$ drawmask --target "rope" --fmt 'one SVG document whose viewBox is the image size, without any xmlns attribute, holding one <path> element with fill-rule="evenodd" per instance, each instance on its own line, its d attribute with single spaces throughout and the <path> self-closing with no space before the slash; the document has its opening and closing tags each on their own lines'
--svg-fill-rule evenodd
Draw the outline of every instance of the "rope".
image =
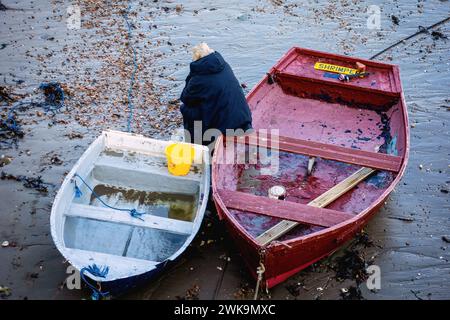
<svg viewBox="0 0 450 320">
<path fill-rule="evenodd" d="M 95 264 L 92 265 L 87 266 L 89 267 L 83 267 L 80 271 L 80 276 L 84 283 L 92 290 L 92 294 L 91 296 L 92 300 L 99 300 L 100 298 L 104 298 L 109 295 L 109 292 L 103 292 L 102 293 L 101 288 L 99 283 L 99 288 L 97 288 L 87 281 L 84 274 L 87 270 L 91 275 L 96 277 L 105 278 L 109 271 L 109 267 L 107 266 L 100 268 Z"/>
<path fill-rule="evenodd" d="M 259 267 L 258 267 L 256 272 L 258 276 L 255 290 L 254 299 L 255 300 L 257 300 L 259 292 L 260 284 L 262 281 L 263 275 L 265 271 L 264 263 L 260 262 Z"/>
<path fill-rule="evenodd" d="M 136 55 L 136 51 L 134 47 L 131 43 L 132 38 L 132 34 L 131 25 L 128 19 L 128 15 L 130 10 L 131 10 L 131 3 L 129 3 L 127 10 L 123 15 L 125 21 L 127 26 L 128 32 L 128 38 L 129 44 L 132 49 L 133 53 L 133 62 L 134 68 L 131 76 L 129 89 L 128 90 L 128 98 L 129 116 L 127 122 L 127 131 L 131 133 L 131 123 L 133 119 L 133 111 L 134 107 L 132 101 L 132 90 L 135 80 L 135 76 L 138 68 Z"/>
<path fill-rule="evenodd" d="M 429 30 L 449 21 L 450 17 L 448 17 L 426 28 L 422 27 L 419 27 L 419 31 L 407 37 L 402 39 L 397 42 L 386 48 L 369 58 L 369 60 L 372 60 L 384 53 L 395 47 L 400 44 L 422 33 L 427 33 Z"/>
<path fill-rule="evenodd" d="M 135 209 L 131 209 L 121 208 L 115 207 L 108 204 L 102 199 L 100 197 L 87 183 L 81 176 L 76 173 L 73 176 L 79 178 L 82 182 L 91 192 L 93 196 L 101 202 L 104 206 L 109 208 L 115 210 L 126 212 L 129 212 L 130 216 L 141 220 L 144 221 L 141 217 L 143 215 L 147 213 L 143 212 L 139 212 Z M 75 180 L 75 197 L 81 197 L 82 193 Z"/>
<path fill-rule="evenodd" d="M 15 114 L 17 109 L 29 108 L 34 107 L 42 107 L 46 113 L 51 112 L 55 115 L 64 105 L 65 95 L 64 97 L 64 92 L 59 83 L 55 82 L 50 82 L 48 83 L 41 83 L 38 88 L 44 91 L 45 99 L 43 102 L 27 101 L 22 101 L 12 105 L 8 112 L 5 120 L 0 120 L 0 127 L 1 129 L 0 134 L 6 136 L 6 138 L 13 138 L 7 134 L 11 134 L 20 138 L 24 136 L 24 133 L 21 126 L 17 123 Z M 0 141 L 1 143 L 9 145 L 11 147 L 14 143 L 6 141 Z M 2 105 L 3 108 L 6 105 Z"/>
<path fill-rule="evenodd" d="M 51 82 L 47 83 L 40 83 L 39 89 L 43 90 L 45 94 L 45 104 L 41 104 L 46 112 L 51 111 L 54 113 L 64 106 L 64 102 L 65 98 L 64 92 L 59 83 L 55 82 Z"/>
</svg>

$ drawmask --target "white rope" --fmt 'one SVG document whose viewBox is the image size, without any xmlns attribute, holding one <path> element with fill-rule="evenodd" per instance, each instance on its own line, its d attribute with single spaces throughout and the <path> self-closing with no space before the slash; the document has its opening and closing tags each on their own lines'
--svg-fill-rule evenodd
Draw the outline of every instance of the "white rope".
<svg viewBox="0 0 450 320">
<path fill-rule="evenodd" d="M 258 297 L 260 284 L 262 280 L 264 272 L 265 272 L 265 268 L 263 263 L 261 261 L 259 266 L 256 272 L 258 276 L 257 281 L 256 287 L 255 290 L 254 300 L 257 300 Z"/>
</svg>

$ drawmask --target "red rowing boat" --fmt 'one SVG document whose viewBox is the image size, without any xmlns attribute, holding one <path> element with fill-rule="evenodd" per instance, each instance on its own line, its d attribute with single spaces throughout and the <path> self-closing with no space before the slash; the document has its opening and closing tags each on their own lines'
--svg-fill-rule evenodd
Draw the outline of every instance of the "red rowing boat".
<svg viewBox="0 0 450 320">
<path fill-rule="evenodd" d="M 213 195 L 219 216 L 227 226 L 253 276 L 261 280 L 263 286 L 270 288 L 333 252 L 362 229 L 383 203 L 402 177 L 407 163 L 409 148 L 409 135 L 407 111 L 397 66 L 388 64 L 299 48 L 291 48 L 248 95 L 247 99 L 252 111 L 254 132 L 240 137 L 222 137 L 217 141 L 212 170 Z M 282 191 L 278 196 L 268 195 L 274 190 Z M 339 72 L 350 76 L 339 78 Z"/>
</svg>

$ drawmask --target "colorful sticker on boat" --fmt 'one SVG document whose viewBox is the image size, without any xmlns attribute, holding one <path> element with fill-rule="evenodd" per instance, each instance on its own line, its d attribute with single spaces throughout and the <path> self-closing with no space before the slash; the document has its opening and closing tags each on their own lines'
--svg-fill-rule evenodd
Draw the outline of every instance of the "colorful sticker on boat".
<svg viewBox="0 0 450 320">
<path fill-rule="evenodd" d="M 334 65 L 320 62 L 316 62 L 314 66 L 315 69 L 330 72 L 342 74 L 351 75 L 358 73 L 356 69 L 354 69 L 342 66 Z"/>
</svg>

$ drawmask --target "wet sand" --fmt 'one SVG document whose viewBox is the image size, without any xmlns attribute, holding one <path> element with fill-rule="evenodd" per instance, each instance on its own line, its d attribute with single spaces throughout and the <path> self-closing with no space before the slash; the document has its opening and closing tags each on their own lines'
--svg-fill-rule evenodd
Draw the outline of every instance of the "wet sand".
<svg viewBox="0 0 450 320">
<path fill-rule="evenodd" d="M 49 185 L 47 194 L 28 188 L 16 180 L 0 180 L 0 242 L 9 241 L 9 247 L 0 248 L 0 286 L 9 287 L 12 293 L 3 299 L 78 299 L 90 297 L 87 290 L 68 290 L 64 284 L 68 265 L 53 245 L 49 228 L 49 216 L 53 199 L 64 176 L 99 133 L 106 128 L 125 130 L 127 121 L 127 92 L 133 67 L 132 54 L 122 13 L 129 4 L 112 1 L 80 1 L 82 20 L 80 29 L 68 29 L 66 20 L 69 1 L 24 1 L 2 0 L 5 6 L 14 10 L 0 11 L 0 86 L 6 86 L 16 93 L 25 95 L 24 100 L 42 101 L 43 97 L 37 88 L 41 82 L 57 81 L 63 84 L 67 93 L 66 108 L 54 116 L 36 107 L 19 113 L 25 134 L 16 147 L 0 144 L 0 154 L 12 159 L 0 170 L 12 175 L 39 176 Z M 190 59 L 189 46 L 205 40 L 229 61 L 239 79 L 249 91 L 290 46 L 294 45 L 367 58 L 418 30 L 418 26 L 428 26 L 448 16 L 449 1 L 379 1 L 375 3 L 381 7 L 381 30 L 369 30 L 366 25 L 368 1 L 309 1 L 295 5 L 290 1 L 276 0 L 226 1 L 167 1 L 147 2 L 131 1 L 132 44 L 136 50 L 138 66 L 133 93 L 134 114 L 133 131 L 152 137 L 167 138 L 182 123 L 176 102 L 183 85 Z M 449 97 L 450 63 L 448 56 L 450 40 L 423 33 L 376 58 L 400 65 L 404 91 L 409 110 L 411 133 L 410 161 L 405 176 L 384 206 L 365 229 L 373 246 L 358 245 L 357 249 L 367 263 L 381 267 L 381 290 L 372 293 L 363 283 L 360 287 L 364 299 L 450 299 L 450 246 L 442 237 L 450 237 L 449 201 L 450 181 Z M 251 298 L 255 284 L 214 212 L 210 211 L 196 240 L 173 268 L 154 281 L 122 297 L 126 299 L 174 299 L 178 298 L 229 299 Z M 355 280 L 337 281 L 335 267 L 344 249 L 273 288 L 263 299 L 341 299 L 341 289 L 355 286 Z M 450 22 L 435 29 L 450 37 Z M 63 163 L 50 161 L 56 155 Z M 5 115 L 7 108 L 2 105 L 0 114 Z"/>
</svg>

